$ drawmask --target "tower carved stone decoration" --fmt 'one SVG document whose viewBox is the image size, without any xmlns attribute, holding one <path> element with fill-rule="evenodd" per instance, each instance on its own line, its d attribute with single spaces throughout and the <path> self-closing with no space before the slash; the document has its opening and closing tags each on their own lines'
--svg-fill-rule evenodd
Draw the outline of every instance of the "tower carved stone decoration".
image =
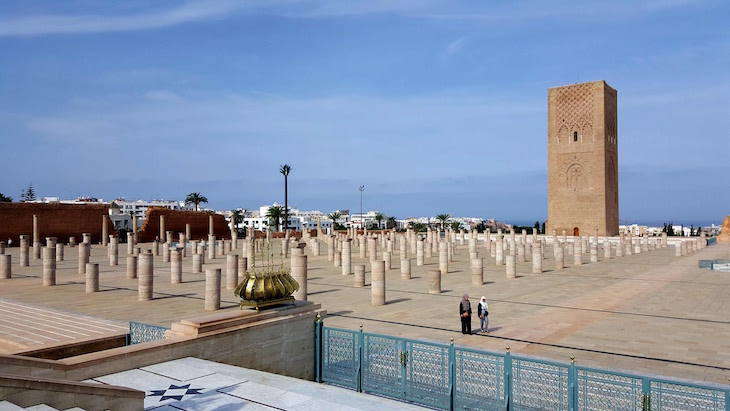
<svg viewBox="0 0 730 411">
<path fill-rule="evenodd" d="M 548 191 L 549 197 L 547 231 L 556 230 L 560 232 L 564 230 L 575 236 L 584 235 L 598 230 L 598 235 L 607 236 L 617 235 L 619 219 L 618 208 L 617 91 L 601 80 L 548 89 Z"/>
</svg>

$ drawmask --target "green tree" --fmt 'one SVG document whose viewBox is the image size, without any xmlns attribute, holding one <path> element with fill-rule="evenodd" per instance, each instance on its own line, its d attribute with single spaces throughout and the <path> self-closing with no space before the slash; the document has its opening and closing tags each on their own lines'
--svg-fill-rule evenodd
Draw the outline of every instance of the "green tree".
<svg viewBox="0 0 730 411">
<path fill-rule="evenodd" d="M 390 218 L 389 216 L 386 222 L 386 228 L 388 229 L 392 229 L 396 228 L 397 224 L 396 218 L 392 216 Z"/>
<path fill-rule="evenodd" d="M 335 230 L 341 225 L 336 221 L 342 217 L 341 213 L 337 211 L 334 211 L 330 213 L 329 212 L 328 216 L 332 221 L 332 230 Z"/>
<path fill-rule="evenodd" d="M 535 226 L 534 224 L 534 228 L 537 234 L 540 234 L 540 225 L 539 221 L 536 221 Z"/>
<path fill-rule="evenodd" d="M 441 221 L 440 222 L 441 229 L 443 229 L 445 224 L 449 220 L 450 216 L 447 214 L 440 214 L 436 216 L 436 218 Z"/>
<path fill-rule="evenodd" d="M 289 222 L 288 221 L 289 212 L 288 205 L 288 176 L 293 168 L 289 165 L 285 164 L 280 167 L 280 173 L 284 176 L 285 180 L 285 197 L 284 212 L 285 226 L 284 230 L 287 231 L 289 227 L 288 226 Z"/>
<path fill-rule="evenodd" d="M 408 224 L 410 228 L 416 232 L 421 232 L 426 231 L 426 225 L 423 223 L 415 221 L 410 221 Z"/>
<path fill-rule="evenodd" d="M 382 228 L 381 222 L 387 217 L 385 215 L 379 212 L 375 214 L 375 220 L 376 220 L 378 225 L 378 229 Z"/>
<path fill-rule="evenodd" d="M 702 229 L 700 225 L 696 231 L 696 235 L 699 236 L 701 236 Z"/>
<path fill-rule="evenodd" d="M 22 202 L 31 201 L 35 201 L 36 197 L 34 189 L 32 183 L 30 183 L 27 189 L 23 190 L 21 190 L 21 195 L 20 197 Z"/>
<path fill-rule="evenodd" d="M 195 192 L 188 194 L 185 200 L 186 205 L 190 204 L 194 204 L 195 206 L 195 211 L 198 211 L 199 204 L 204 203 L 208 204 L 208 201 L 206 197 L 202 195 L 198 192 Z"/>
<path fill-rule="evenodd" d="M 238 230 L 238 226 L 242 221 L 243 223 L 243 214 L 242 210 L 238 209 L 239 210 L 232 210 L 230 214 L 230 217 L 234 224 L 234 228 L 237 232 Z"/>
<path fill-rule="evenodd" d="M 280 220 L 284 214 L 284 208 L 279 205 L 269 207 L 265 216 L 265 217 L 269 219 L 269 225 L 274 226 L 276 231 L 279 231 Z"/>
<path fill-rule="evenodd" d="M 11 197 L 7 196 L 3 195 L 5 194 L 0 193 L 0 202 L 11 202 L 14 200 Z"/>
<path fill-rule="evenodd" d="M 451 229 L 455 231 L 459 231 L 462 223 L 458 221 L 452 221 L 450 224 Z"/>
<path fill-rule="evenodd" d="M 541 228 L 541 230 L 540 230 L 542 234 L 546 234 L 546 222 L 543 222 Z"/>
</svg>

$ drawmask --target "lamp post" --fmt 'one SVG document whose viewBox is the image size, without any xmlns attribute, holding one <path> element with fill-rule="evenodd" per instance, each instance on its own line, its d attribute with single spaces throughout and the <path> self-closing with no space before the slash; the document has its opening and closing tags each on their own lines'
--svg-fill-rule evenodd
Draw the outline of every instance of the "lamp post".
<svg viewBox="0 0 730 411">
<path fill-rule="evenodd" d="M 359 188 L 361 195 L 361 228 L 365 229 L 364 228 L 363 209 L 363 197 L 364 185 L 359 186 Z"/>
</svg>

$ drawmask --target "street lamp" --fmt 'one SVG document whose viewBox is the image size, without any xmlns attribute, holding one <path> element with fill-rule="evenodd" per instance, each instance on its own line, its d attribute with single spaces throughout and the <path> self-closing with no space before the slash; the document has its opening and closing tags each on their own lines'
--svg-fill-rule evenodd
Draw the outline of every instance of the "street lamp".
<svg viewBox="0 0 730 411">
<path fill-rule="evenodd" d="M 361 194 L 361 228 L 363 228 L 364 230 L 363 211 L 363 192 L 366 186 L 362 185 L 358 187 Z"/>
</svg>

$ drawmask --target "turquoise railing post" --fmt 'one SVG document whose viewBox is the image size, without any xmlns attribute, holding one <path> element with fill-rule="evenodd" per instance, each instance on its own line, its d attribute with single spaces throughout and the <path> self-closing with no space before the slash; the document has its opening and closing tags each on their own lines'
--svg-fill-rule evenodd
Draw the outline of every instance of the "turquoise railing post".
<svg viewBox="0 0 730 411">
<path fill-rule="evenodd" d="M 316 382 L 321 383 L 322 381 L 322 356 L 323 346 L 322 341 L 323 321 L 318 313 L 315 320 L 315 378 Z"/>
<path fill-rule="evenodd" d="M 402 398 L 406 398 L 407 374 L 407 368 L 408 354 L 406 345 L 406 341 L 404 339 L 400 341 L 400 353 L 401 375 L 401 394 Z"/>
<path fill-rule="evenodd" d="M 358 343 L 357 345 L 358 349 L 358 358 L 357 371 L 357 375 L 356 382 L 357 380 L 356 392 L 362 392 L 362 374 L 363 352 L 364 343 L 363 326 L 361 322 L 359 326 Z"/>
<path fill-rule="evenodd" d="M 453 337 L 450 338 L 449 355 L 449 410 L 453 411 L 454 407 L 455 383 L 455 350 L 453 342 L 454 341 Z"/>
<path fill-rule="evenodd" d="M 571 361 L 569 366 L 568 377 L 569 391 L 568 402 L 569 410 L 574 411 L 576 408 L 578 394 L 577 379 L 577 372 L 575 366 L 575 357 L 572 353 L 570 357 Z"/>
<path fill-rule="evenodd" d="M 725 407 L 726 411 L 730 411 L 730 389 L 726 389 L 728 390 L 725 390 Z M 728 380 L 729 386 L 730 384 L 730 378 L 729 376 Z"/>
<path fill-rule="evenodd" d="M 642 411 L 651 411 L 651 380 L 645 376 L 642 380 L 642 390 L 643 394 L 642 403 Z"/>
<path fill-rule="evenodd" d="M 505 410 L 511 410 L 512 408 L 512 361 L 510 353 L 510 347 L 507 343 L 506 350 L 506 354 L 504 358 L 504 392 Z"/>
</svg>

